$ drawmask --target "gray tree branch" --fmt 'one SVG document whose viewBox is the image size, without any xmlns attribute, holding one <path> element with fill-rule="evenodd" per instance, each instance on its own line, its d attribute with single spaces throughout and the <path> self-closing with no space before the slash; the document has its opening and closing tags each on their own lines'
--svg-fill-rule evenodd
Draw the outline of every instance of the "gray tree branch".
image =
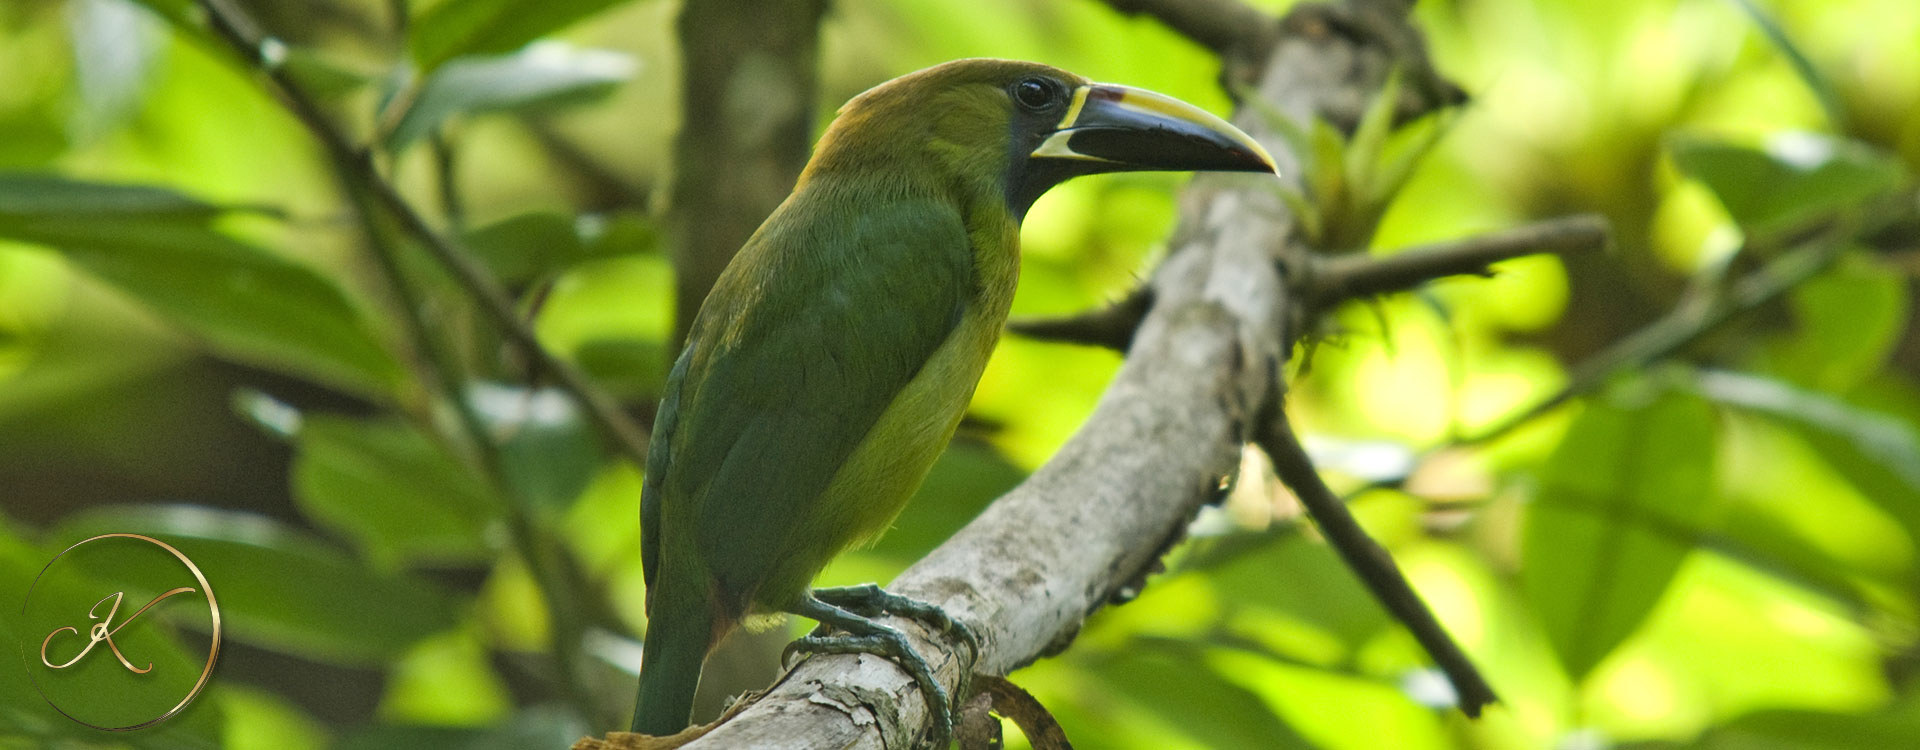
<svg viewBox="0 0 1920 750">
<path fill-rule="evenodd" d="M 1588 214 L 1548 220 L 1462 240 L 1410 247 L 1379 258 L 1362 254 L 1310 258 L 1302 277 L 1315 307 L 1325 307 L 1348 299 L 1409 290 L 1442 277 L 1458 275 L 1491 275 L 1491 264 L 1532 254 L 1590 252 L 1602 249 L 1608 240 L 1608 227 L 1604 217 Z"/>
</svg>

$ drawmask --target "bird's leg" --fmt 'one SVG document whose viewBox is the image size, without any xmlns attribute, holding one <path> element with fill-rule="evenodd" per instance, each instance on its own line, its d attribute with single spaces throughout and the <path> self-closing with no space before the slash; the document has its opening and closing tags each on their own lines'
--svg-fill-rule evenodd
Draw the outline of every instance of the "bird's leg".
<svg viewBox="0 0 1920 750">
<path fill-rule="evenodd" d="M 944 635 L 957 636 L 966 643 L 973 658 L 979 658 L 981 643 L 971 627 L 951 617 L 940 607 L 901 595 L 891 593 L 872 583 L 850 586 L 812 589 L 812 595 L 820 601 L 868 617 L 886 614 L 915 620 Z"/>
<path fill-rule="evenodd" d="M 932 747 L 945 748 L 950 744 L 953 731 L 953 705 L 946 691 L 935 678 L 931 667 L 898 630 L 828 603 L 809 592 L 789 612 L 815 620 L 823 626 L 845 631 L 846 635 L 811 634 L 788 645 L 783 658 L 794 653 L 826 653 L 830 654 L 867 653 L 887 657 L 895 662 L 914 679 L 924 695 L 935 723 Z"/>
</svg>

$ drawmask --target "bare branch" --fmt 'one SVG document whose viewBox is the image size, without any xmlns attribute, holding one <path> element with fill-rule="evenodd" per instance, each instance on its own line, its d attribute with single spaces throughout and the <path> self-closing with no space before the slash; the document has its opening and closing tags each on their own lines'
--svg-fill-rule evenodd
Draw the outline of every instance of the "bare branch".
<svg viewBox="0 0 1920 750">
<path fill-rule="evenodd" d="M 1380 258 L 1366 255 L 1318 256 L 1311 258 L 1303 280 L 1314 306 L 1322 308 L 1349 299 L 1412 289 L 1427 282 L 1450 275 L 1490 275 L 1492 263 L 1544 252 L 1560 254 L 1598 251 L 1608 242 L 1608 223 L 1598 215 L 1588 214 L 1543 221 L 1468 239 L 1412 247 Z"/>
<path fill-rule="evenodd" d="M 1256 441 L 1272 460 L 1277 474 L 1296 494 L 1318 527 L 1358 577 L 1395 618 L 1404 624 L 1446 675 L 1458 694 L 1460 709 L 1470 717 L 1478 717 L 1482 708 L 1498 701 L 1495 691 L 1444 629 L 1390 557 L 1388 553 L 1368 536 L 1343 502 L 1322 480 L 1280 409 L 1274 408 L 1269 418 L 1262 420 Z"/>
<path fill-rule="evenodd" d="M 1007 326 L 1009 331 L 1035 340 L 1098 346 L 1124 352 L 1128 349 L 1141 322 L 1152 305 L 1153 295 L 1150 287 L 1142 286 L 1129 293 L 1126 297 L 1106 307 L 1068 317 L 1013 320 Z"/>
</svg>

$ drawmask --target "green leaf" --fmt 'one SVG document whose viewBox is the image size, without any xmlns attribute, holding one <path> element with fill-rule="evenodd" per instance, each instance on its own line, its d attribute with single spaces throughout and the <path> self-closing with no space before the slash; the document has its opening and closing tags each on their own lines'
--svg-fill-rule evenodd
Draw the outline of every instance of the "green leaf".
<svg viewBox="0 0 1920 750">
<path fill-rule="evenodd" d="M 1393 133 L 1393 119 L 1399 100 L 1402 72 L 1399 66 L 1390 69 L 1380 89 L 1371 99 L 1346 147 L 1344 168 L 1346 183 L 1365 193 L 1366 187 L 1372 185 L 1374 172 L 1386 149 L 1389 136 Z M 1360 195 L 1360 202 L 1371 202 L 1386 196 Z"/>
<path fill-rule="evenodd" d="M 1219 591 L 1220 599 L 1234 606 L 1268 608 L 1293 619 L 1340 644 L 1340 653 L 1331 655 L 1335 659 L 1349 658 L 1393 623 L 1387 613 L 1363 586 L 1330 545 L 1307 537 L 1298 527 L 1288 527 L 1269 534 L 1237 534 L 1200 547 L 1186 565 L 1205 572 L 1207 581 Z M 1329 655 L 1303 652 L 1289 654 L 1304 661 L 1319 662 Z"/>
<path fill-rule="evenodd" d="M 312 415 L 300 420 L 292 476 L 294 496 L 305 516 L 354 540 L 368 558 L 383 568 L 406 562 L 452 563 L 485 560 L 491 553 L 488 530 L 501 514 L 501 502 L 465 466 L 411 426 L 394 420 L 368 421 Z"/>
<path fill-rule="evenodd" d="M 205 33 L 205 26 L 196 19 L 196 0 L 130 0 L 135 3 L 146 8 L 178 29 L 199 35 Z"/>
<path fill-rule="evenodd" d="M 1280 750 L 1287 748 L 1311 749 L 1314 745 L 1281 720 L 1259 695 L 1213 671 L 1203 645 L 1167 638 L 1137 641 L 1136 646 L 1097 660 L 1094 670 L 1099 683 L 1134 699 L 1137 704 L 1161 715 L 1169 723 L 1180 728 L 1205 747 L 1220 749 L 1237 748 Z"/>
<path fill-rule="evenodd" d="M 225 209 L 164 188 L 148 186 L 83 182 L 52 175 L 21 173 L 0 174 L 0 219 L 9 222 L 85 220 L 89 218 L 100 219 L 177 221 L 201 225 L 218 217 Z"/>
<path fill-rule="evenodd" d="M 501 470 L 519 498 L 537 509 L 560 511 L 569 506 L 593 480 L 601 466 L 602 448 L 598 431 L 585 422 L 574 399 L 559 389 L 549 388 L 534 390 L 482 382 L 471 387 L 468 397 L 499 443 Z"/>
<path fill-rule="evenodd" d="M 299 375 L 378 392 L 400 379 L 401 367 L 382 346 L 343 289 L 314 270 L 223 235 L 209 224 L 227 210 L 160 188 L 86 183 L 29 175 L 0 175 L 0 237 L 48 246 L 85 271 L 129 295 L 222 354 Z"/>
<path fill-rule="evenodd" d="M 1690 549 L 1690 537 L 1709 508 L 1716 437 L 1713 409 L 1697 398 L 1668 394 L 1645 406 L 1627 407 L 1593 402 L 1577 419 L 1545 467 L 1539 497 L 1528 510 L 1522 531 L 1522 585 L 1534 604 L 1557 655 L 1571 677 L 1578 681 L 1639 626 L 1655 606 Z"/>
<path fill-rule="evenodd" d="M 1870 391 L 1862 396 L 1872 404 L 1857 404 L 1830 394 L 1801 388 L 1786 382 L 1753 375 L 1711 371 L 1699 373 L 1694 386 L 1707 398 L 1777 418 L 1799 426 L 1809 444 L 1920 543 L 1920 425 L 1920 398 L 1908 393 Z"/>
<path fill-rule="evenodd" d="M 1678 169 L 1701 182 L 1716 195 L 1736 223 L 1751 234 L 1766 235 L 1791 229 L 1896 189 L 1904 180 L 1904 171 L 1896 159 L 1866 144 L 1811 133 L 1793 132 L 1772 136 L 1763 149 L 1696 137 L 1676 137 L 1670 145 Z"/>
<path fill-rule="evenodd" d="M 1758 354 L 1762 368 L 1808 387 L 1843 392 L 1880 372 L 1906 331 L 1910 301 L 1906 275 L 1868 262 L 1842 262 L 1833 269 L 1797 286 L 1789 296 L 1794 322 L 1792 333 L 1767 342 Z"/>
<path fill-rule="evenodd" d="M 340 97 L 358 90 L 374 81 L 374 76 L 337 63 L 324 56 L 304 47 L 295 47 L 290 50 L 283 66 L 287 73 L 297 81 L 309 92 L 327 97 Z"/>
<path fill-rule="evenodd" d="M 431 132 L 451 117 L 493 112 L 549 109 L 602 96 L 632 77 L 637 65 L 631 57 L 619 52 L 576 48 L 559 42 L 541 42 L 509 55 L 486 57 L 465 57 L 451 60 L 428 77 L 414 96 L 401 101 L 406 108 L 385 140 L 388 150 L 398 151 Z"/>
<path fill-rule="evenodd" d="M 1815 96 L 1827 116 L 1833 131 L 1848 132 L 1852 130 L 1845 106 L 1835 87 L 1818 69 L 1775 18 L 1752 0 L 1732 0 L 1736 5 L 1747 14 L 1789 62 L 1795 73 Z"/>
<path fill-rule="evenodd" d="M 392 661 L 421 639 L 455 626 L 457 617 L 454 601 L 439 589 L 416 579 L 373 572 L 342 552 L 298 530 L 261 516 L 182 505 L 102 506 L 71 517 L 57 528 L 54 539 L 84 539 L 104 532 L 132 532 L 163 539 L 182 551 L 202 570 L 217 595 L 226 637 L 321 662 L 372 667 Z M 159 585 L 141 570 L 110 572 L 149 586 Z"/>
<path fill-rule="evenodd" d="M 617 4 L 623 0 L 444 0 L 416 19 L 412 25 L 411 51 L 414 61 L 422 70 L 431 70 L 442 63 L 460 56 L 501 54 L 517 50 L 536 39 Z"/>
<path fill-rule="evenodd" d="M 1860 750 L 1911 746 L 1920 733 L 1920 717 L 1890 712 L 1871 714 L 1849 714 L 1801 710 L 1766 710 L 1744 715 L 1722 726 L 1711 729 L 1690 746 L 1696 750 Z"/>
<path fill-rule="evenodd" d="M 652 221 L 637 214 L 566 216 L 555 213 L 539 212 L 516 215 L 467 233 L 467 246 L 506 285 L 522 285 L 545 279 L 587 261 L 655 251 L 661 242 Z"/>
<path fill-rule="evenodd" d="M 611 394 L 624 399 L 638 401 L 657 397 L 664 389 L 670 363 L 677 353 L 668 351 L 665 343 L 656 339 L 596 338 L 580 343 L 571 355 L 582 369 Z"/>
</svg>

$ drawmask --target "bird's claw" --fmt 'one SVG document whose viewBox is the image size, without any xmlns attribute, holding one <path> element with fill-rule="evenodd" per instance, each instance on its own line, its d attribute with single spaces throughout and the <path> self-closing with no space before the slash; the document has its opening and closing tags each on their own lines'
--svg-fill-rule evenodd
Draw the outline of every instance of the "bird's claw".
<svg viewBox="0 0 1920 750">
<path fill-rule="evenodd" d="M 783 653 L 783 660 L 795 653 L 817 653 L 834 654 L 867 653 L 890 658 L 911 676 L 925 696 L 934 721 L 932 747 L 945 748 L 950 744 L 954 729 L 953 720 L 954 707 L 946 690 L 935 678 L 930 667 L 899 631 L 883 625 L 873 624 L 878 630 L 862 635 L 812 635 L 799 639 L 788 645 Z"/>
<path fill-rule="evenodd" d="M 912 677 L 924 695 L 934 721 L 932 747 L 946 748 L 952 741 L 956 708 L 945 688 L 935 679 L 934 671 L 901 631 L 870 619 L 884 614 L 913 619 L 940 633 L 957 636 L 968 644 L 971 660 L 977 660 L 981 643 L 971 628 L 947 615 L 939 607 L 885 591 L 875 584 L 813 590 L 790 612 L 819 621 L 820 626 L 811 634 L 788 645 L 782 655 L 783 664 L 796 653 L 871 653 L 891 659 Z M 971 667 L 962 670 L 961 690 L 964 695 Z M 846 631 L 847 635 L 832 635 L 831 629 Z"/>
<path fill-rule="evenodd" d="M 867 583 L 851 586 L 814 589 L 812 593 L 820 601 L 869 618 L 884 614 L 915 620 L 944 635 L 956 636 L 966 643 L 972 657 L 977 659 L 982 645 L 978 636 L 970 626 L 950 616 L 940 607 L 911 598 L 889 592 L 875 584 Z M 816 630 L 814 635 L 823 635 L 822 631 Z"/>
</svg>

